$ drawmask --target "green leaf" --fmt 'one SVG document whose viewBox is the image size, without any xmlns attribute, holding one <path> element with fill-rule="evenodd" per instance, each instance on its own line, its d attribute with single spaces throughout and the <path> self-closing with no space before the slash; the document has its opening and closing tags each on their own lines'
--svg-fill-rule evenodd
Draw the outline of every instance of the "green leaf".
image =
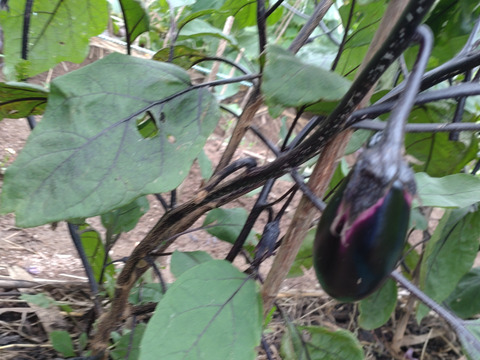
<svg viewBox="0 0 480 360">
<path fill-rule="evenodd" d="M 413 164 L 412 167 L 415 172 L 425 172 L 432 176 L 443 176 L 460 172 L 464 166 L 477 157 L 478 147 L 478 141 L 474 134 L 465 134 L 460 137 L 460 141 L 450 141 L 448 133 L 407 133 L 405 137 L 405 144 L 407 153 L 420 161 L 420 164 Z M 454 103 L 444 102 L 441 103 L 425 105 L 412 111 L 409 118 L 409 123 L 444 123 L 446 118 L 447 119 L 454 114 Z M 476 119 L 472 116 L 468 119 L 464 119 L 464 121 L 471 121 Z"/>
<path fill-rule="evenodd" d="M 339 75 L 316 66 L 304 63 L 289 52 L 277 46 L 268 46 L 267 53 L 267 57 L 262 84 L 262 90 L 268 103 L 273 105 L 277 104 L 294 107 L 317 102 L 324 100 L 339 100 L 346 92 L 350 86 L 350 82 Z M 321 81 L 312 81 L 312 79 L 321 79 Z"/>
<path fill-rule="evenodd" d="M 221 240 L 234 244 L 244 225 L 248 216 L 247 211 L 243 208 L 238 208 L 228 209 L 218 208 L 210 211 L 205 218 L 203 225 L 204 226 L 214 223 L 220 225 L 206 229 L 207 232 Z M 255 244 L 253 233 L 250 233 L 247 240 L 251 244 Z"/>
<path fill-rule="evenodd" d="M 70 357 L 75 356 L 72 339 L 71 340 L 70 334 L 66 331 L 53 331 L 49 333 L 49 337 L 51 342 L 54 349 L 66 357 Z"/>
<path fill-rule="evenodd" d="M 373 330 L 385 324 L 390 317 L 396 306 L 397 298 L 397 287 L 396 282 L 389 278 L 381 288 L 366 298 L 359 302 L 359 310 L 360 314 L 358 320 L 361 327 L 367 330 Z"/>
<path fill-rule="evenodd" d="M 78 338 L 78 351 L 81 352 L 86 349 L 86 348 L 88 344 L 88 334 L 87 336 L 86 332 L 82 332 Z"/>
<path fill-rule="evenodd" d="M 112 54 L 88 66 L 58 78 L 52 82 L 48 105 L 43 119 L 33 132 L 19 157 L 6 171 L 2 195 L 0 212 L 15 212 L 18 226 L 28 227 L 64 219 L 88 217 L 102 214 L 127 204 L 142 195 L 166 192 L 176 188 L 187 175 L 190 167 L 218 122 L 220 113 L 215 98 L 207 89 L 188 90 L 191 86 L 188 75 L 184 70 L 173 65 L 117 54 Z M 136 125 L 146 117 L 155 122 L 157 133 L 151 137 L 143 137 Z"/>
<path fill-rule="evenodd" d="M 80 225 L 78 229 L 83 247 L 89 263 L 92 268 L 96 280 L 99 281 L 105 262 L 111 262 L 111 258 L 105 254 L 105 248 L 100 235 L 97 231 L 91 228 L 88 224 Z M 114 275 L 115 270 L 113 264 L 111 264 L 106 267 L 105 272 L 112 276 Z"/>
<path fill-rule="evenodd" d="M 418 194 L 422 206 L 426 206 L 452 208 L 462 208 L 480 202 L 480 178 L 467 174 L 454 174 L 438 178 L 434 178 L 425 173 L 414 174 L 418 190 Z"/>
<path fill-rule="evenodd" d="M 351 80 L 355 77 L 356 71 L 366 55 L 371 42 L 383 16 L 388 2 L 380 1 L 367 2 L 369 3 L 346 2 L 340 7 L 339 12 L 342 18 L 344 28 L 348 21 L 351 6 L 355 6 L 354 13 L 350 26 L 350 33 L 347 39 L 336 69 L 337 73 L 344 75 Z"/>
<path fill-rule="evenodd" d="M 210 36 L 227 40 L 229 42 L 233 45 L 237 44 L 236 40 L 233 36 L 224 34 L 221 29 L 214 27 L 207 22 L 199 19 L 196 19 L 191 21 L 184 25 L 178 37 L 179 41 L 188 38 L 194 38 L 199 37 L 203 38 L 207 36 Z"/>
<path fill-rule="evenodd" d="M 348 155 L 353 153 L 360 149 L 371 136 L 372 132 L 368 130 L 356 130 L 352 135 L 349 141 L 345 150 L 345 155 Z"/>
<path fill-rule="evenodd" d="M 176 278 L 180 277 L 183 273 L 193 267 L 212 260 L 214 259 L 207 253 L 203 251 L 182 252 L 175 250 L 171 257 L 170 270 Z"/>
<path fill-rule="evenodd" d="M 468 318 L 480 313 L 480 302 L 477 300 L 480 299 L 480 266 L 472 269 L 462 277 L 456 287 L 450 295 L 445 301 L 446 306 L 462 318 Z"/>
<path fill-rule="evenodd" d="M 296 330 L 293 326 L 289 326 L 282 340 L 281 352 L 284 360 L 363 360 L 364 356 L 362 346 L 351 332 L 344 330 L 330 331 L 325 328 L 313 326 L 298 326 Z M 301 342 L 300 339 L 301 334 L 307 334 Z"/>
<path fill-rule="evenodd" d="M 173 48 L 173 56 L 171 62 L 172 63 L 181 67 L 185 69 L 190 69 L 194 63 L 198 60 L 207 56 L 206 54 L 198 50 L 189 47 L 184 45 L 178 45 Z M 167 62 L 169 62 L 171 48 L 167 47 L 160 50 L 153 56 L 153 60 Z"/>
<path fill-rule="evenodd" d="M 252 360 L 256 357 L 255 347 L 259 345 L 263 321 L 261 302 L 256 283 L 229 263 L 222 260 L 214 260 L 197 266 L 183 273 L 167 292 L 164 298 L 158 305 L 153 316 L 150 320 L 141 343 L 140 360 L 206 359 L 211 360 L 219 359 Z"/>
<path fill-rule="evenodd" d="M 303 241 L 288 274 L 288 277 L 296 277 L 304 275 L 303 268 L 310 269 L 313 265 L 313 257 L 312 252 L 313 244 L 315 237 L 316 229 L 314 228 L 309 231 Z"/>
<path fill-rule="evenodd" d="M 133 288 L 129 295 L 129 302 L 135 305 L 139 305 L 147 303 L 152 302 L 158 303 L 163 297 L 163 292 L 162 285 L 158 283 L 145 283 L 147 284 L 142 284 Z"/>
<path fill-rule="evenodd" d="M 21 294 L 20 297 L 23 300 L 27 301 L 27 302 L 38 306 L 43 308 L 47 308 L 51 306 L 52 305 L 57 305 L 57 302 L 53 299 L 46 295 L 42 293 L 37 293 L 39 294 Z"/>
<path fill-rule="evenodd" d="M 47 101 L 48 91 L 42 87 L 37 85 L 24 83 L 8 82 L 10 83 L 0 83 L 0 120 L 7 118 L 14 119 L 23 118 L 30 115 L 36 115 L 43 114 Z"/>
<path fill-rule="evenodd" d="M 109 230 L 111 234 L 119 234 L 123 232 L 127 232 L 135 228 L 139 220 L 149 209 L 149 203 L 146 197 L 141 197 L 128 204 L 117 209 L 101 215 L 102 226 Z"/>
<path fill-rule="evenodd" d="M 220 9 L 220 10 L 229 15 L 233 15 L 235 18 L 234 24 L 240 28 L 243 28 L 249 26 L 255 26 L 257 23 L 257 3 L 250 0 L 227 0 L 224 4 Z M 223 17 L 226 18 L 227 16 Z"/>
<path fill-rule="evenodd" d="M 143 337 L 145 330 L 147 326 L 145 323 L 139 323 L 135 325 L 134 330 L 124 330 L 122 336 L 116 342 L 112 351 L 110 351 L 110 356 L 115 360 L 137 360 L 139 355 L 140 347 L 140 343 Z"/>
<path fill-rule="evenodd" d="M 420 287 L 429 297 L 438 302 L 443 301 L 454 289 L 459 281 L 471 268 L 477 254 L 479 244 L 480 224 L 480 210 L 472 212 L 470 208 L 463 208 L 454 210 L 447 210 L 439 223 L 427 245 L 424 254 L 420 272 L 420 279 L 419 283 Z M 417 316 L 417 320 L 420 320 L 429 310 L 423 305 L 418 307 Z"/>
<path fill-rule="evenodd" d="M 465 352 L 468 356 L 470 360 L 476 360 L 480 358 L 480 320 L 475 320 L 473 321 L 469 321 L 465 322 L 466 327 L 470 334 L 466 334 L 462 332 L 458 332 L 458 336 Z"/>
<path fill-rule="evenodd" d="M 199 155 L 197 159 L 200 169 L 202 178 L 206 180 L 207 179 L 208 179 L 212 176 L 213 172 L 212 162 L 210 160 L 207 155 L 206 155 L 204 150 L 202 150 Z"/>
<path fill-rule="evenodd" d="M 127 38 L 130 42 L 130 44 L 141 34 L 148 31 L 150 27 L 148 14 L 147 13 L 142 2 L 138 0 L 119 0 L 122 10 L 124 17 L 124 21 L 127 34 Z"/>
<path fill-rule="evenodd" d="M 183 26 L 192 21 L 200 17 L 206 16 L 210 16 L 214 14 L 218 13 L 218 10 L 211 8 L 207 8 L 209 9 L 205 9 L 198 11 L 194 12 L 183 18 L 178 22 L 177 26 L 180 31 L 183 27 Z"/>
<path fill-rule="evenodd" d="M 23 33 L 25 4 L 26 0 L 9 1 L 9 11 L 0 11 L 0 20 L 4 33 L 5 71 L 10 79 L 22 79 L 30 77 L 47 70 L 63 61 L 69 61 L 77 63 L 81 63 L 88 54 L 90 37 L 100 34 L 106 28 L 108 21 L 108 10 L 107 1 L 103 0 L 37 0 L 33 2 L 32 12 L 30 16 L 28 38 L 24 39 Z M 25 39 L 27 44 L 26 61 L 22 59 L 22 43 Z M 16 69 L 22 69 L 19 73 Z"/>
</svg>

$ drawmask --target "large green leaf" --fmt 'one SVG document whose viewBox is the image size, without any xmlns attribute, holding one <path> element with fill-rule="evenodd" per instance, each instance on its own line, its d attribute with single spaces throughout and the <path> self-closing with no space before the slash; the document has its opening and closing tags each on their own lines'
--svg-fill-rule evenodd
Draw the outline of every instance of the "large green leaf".
<svg viewBox="0 0 480 360">
<path fill-rule="evenodd" d="M 447 210 L 439 223 L 427 245 L 424 254 L 420 272 L 420 288 L 435 301 L 440 302 L 444 300 L 454 289 L 459 281 L 471 268 L 477 254 L 479 244 L 480 230 L 480 209 L 472 212 L 470 208 L 461 208 L 463 209 Z M 429 310 L 422 304 L 417 311 L 417 319 L 421 319 Z"/>
<path fill-rule="evenodd" d="M 30 16 L 28 37 L 24 37 L 24 15 L 26 0 L 9 1 L 9 11 L 0 11 L 0 20 L 4 33 L 5 71 L 10 79 L 22 79 L 27 78 L 49 69 L 63 61 L 69 61 L 78 63 L 82 62 L 88 53 L 90 37 L 100 34 L 106 28 L 108 20 L 108 9 L 106 0 L 37 0 L 33 1 L 33 7 Z M 27 45 L 26 54 L 22 54 L 22 44 L 25 40 Z M 22 55 L 26 55 L 26 61 L 22 59 Z"/>
<path fill-rule="evenodd" d="M 284 360 L 364 360 L 364 355 L 361 345 L 351 332 L 344 330 L 331 331 L 325 328 L 314 326 L 297 326 L 289 325 L 282 340 L 281 352 Z M 305 338 L 300 339 L 301 335 Z"/>
<path fill-rule="evenodd" d="M 350 86 L 350 82 L 339 75 L 316 66 L 304 63 L 298 58 L 289 52 L 277 46 L 269 46 L 262 84 L 262 90 L 268 103 L 294 107 L 317 102 L 323 100 L 331 101 L 340 99 L 346 92 Z"/>
<path fill-rule="evenodd" d="M 480 313 L 480 290 L 480 267 L 471 269 L 467 274 L 465 274 L 461 279 L 454 290 L 445 301 L 446 306 L 459 316 L 463 318 L 468 318 Z"/>
<path fill-rule="evenodd" d="M 153 316 L 149 322 L 141 344 L 140 360 L 156 360 L 160 358 L 167 360 L 185 359 L 206 360 L 223 360 L 227 359 L 244 360 L 253 360 L 256 356 L 255 346 L 259 345 L 263 321 L 261 301 L 256 283 L 229 263 L 222 260 L 213 260 L 194 267 L 184 272 L 170 288 L 157 307 Z"/>
<path fill-rule="evenodd" d="M 191 86 L 187 72 L 174 65 L 136 58 L 118 54 L 113 54 L 86 67 L 56 79 L 52 83 L 49 100 L 44 118 L 33 132 L 20 156 L 6 171 L 1 201 L 1 212 L 15 212 L 18 225 L 27 227 L 63 219 L 88 217 L 104 213 L 127 204 L 142 195 L 169 191 L 177 187 L 188 173 L 190 167 L 218 122 L 220 112 L 216 101 L 207 89 L 188 90 Z M 138 123 L 150 122 L 157 131 L 152 134 L 142 135 L 137 127 Z"/>
<path fill-rule="evenodd" d="M 43 113 L 47 102 L 48 92 L 47 90 L 40 86 L 31 84 L 10 82 L 11 83 L 0 83 L 0 120 L 7 118 L 15 119 L 19 118 L 23 118 L 30 115 L 38 115 Z"/>
<path fill-rule="evenodd" d="M 181 275 L 186 271 L 193 267 L 206 262 L 214 259 L 207 253 L 203 251 L 185 252 L 181 252 L 176 249 L 172 255 L 170 265 L 170 269 L 173 275 L 178 278 Z"/>
<path fill-rule="evenodd" d="M 121 5 L 124 18 L 125 26 L 128 37 L 127 38 L 131 43 L 141 34 L 149 30 L 150 27 L 148 15 L 141 1 L 139 0 L 119 0 Z"/>
<path fill-rule="evenodd" d="M 360 314 L 358 320 L 361 327 L 367 330 L 373 330 L 383 325 L 387 322 L 395 308 L 397 301 L 397 289 L 396 282 L 389 278 L 381 288 L 366 298 L 360 301 L 359 306 L 359 310 Z"/>
<path fill-rule="evenodd" d="M 416 173 L 415 178 L 417 185 L 419 198 L 422 206 L 454 208 L 462 208 L 480 202 L 480 178 L 467 174 L 455 174 L 437 178 L 431 177 L 425 173 Z"/>
</svg>

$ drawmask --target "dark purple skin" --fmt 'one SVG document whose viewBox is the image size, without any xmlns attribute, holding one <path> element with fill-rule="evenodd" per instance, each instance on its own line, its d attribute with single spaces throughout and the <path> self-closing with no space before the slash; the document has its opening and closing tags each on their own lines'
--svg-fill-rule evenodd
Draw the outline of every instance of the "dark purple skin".
<svg viewBox="0 0 480 360">
<path fill-rule="evenodd" d="M 398 179 L 382 190 L 361 169 L 363 164 L 358 164 L 332 198 L 324 212 L 318 225 L 313 251 L 315 268 L 317 277 L 324 290 L 331 296 L 341 301 L 349 302 L 359 300 L 369 295 L 380 287 L 395 267 L 402 253 L 408 228 L 412 198 L 415 190 L 410 169 L 401 165 L 403 178 L 407 180 L 406 184 Z M 357 181 L 369 181 L 368 185 L 362 184 L 370 189 L 359 196 Z M 348 190 L 352 187 L 358 190 L 354 193 Z"/>
<path fill-rule="evenodd" d="M 408 228 L 412 200 L 416 193 L 416 189 L 413 172 L 403 160 L 405 125 L 420 87 L 421 80 L 432 48 L 433 36 L 430 30 L 422 25 L 416 29 L 415 39 L 420 43 L 419 53 L 413 69 L 407 79 L 405 89 L 392 112 L 384 132 L 380 140 L 362 153 L 353 169 L 327 206 L 318 225 L 313 251 L 316 274 L 321 285 L 328 294 L 342 301 L 357 301 L 369 295 L 379 288 L 394 269 L 402 253 Z"/>
</svg>

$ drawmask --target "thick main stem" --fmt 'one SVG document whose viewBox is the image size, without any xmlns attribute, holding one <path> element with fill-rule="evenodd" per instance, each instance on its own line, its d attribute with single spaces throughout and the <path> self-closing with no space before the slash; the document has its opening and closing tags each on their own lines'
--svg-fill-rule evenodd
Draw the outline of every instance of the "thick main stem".
<svg viewBox="0 0 480 360">
<path fill-rule="evenodd" d="M 304 194 L 298 206 L 293 219 L 278 251 L 271 269 L 264 283 L 262 293 L 264 305 L 264 315 L 268 314 L 283 281 L 287 275 L 290 268 L 314 218 L 319 212 Z M 313 193 L 321 198 L 326 190 L 336 168 L 339 159 L 343 153 L 353 131 L 347 130 L 340 134 L 325 147 L 319 160 L 316 164 L 308 184 Z M 391 31 L 408 3 L 408 0 L 396 0 L 390 2 L 378 30 L 375 35 L 366 57 L 358 70 L 357 75 L 360 74 L 389 36 Z M 373 91 L 373 85 L 358 106 L 363 107 L 369 100 Z"/>
</svg>

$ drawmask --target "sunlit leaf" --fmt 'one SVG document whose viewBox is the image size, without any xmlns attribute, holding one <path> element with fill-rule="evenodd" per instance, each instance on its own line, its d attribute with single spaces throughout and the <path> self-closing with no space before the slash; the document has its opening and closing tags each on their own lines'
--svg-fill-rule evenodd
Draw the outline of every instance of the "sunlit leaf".
<svg viewBox="0 0 480 360">
<path fill-rule="evenodd" d="M 5 73 L 10 74 L 9 79 L 22 80 L 47 70 L 64 60 L 78 63 L 82 62 L 88 53 L 90 37 L 100 34 L 106 28 L 108 21 L 108 8 L 106 0 L 39 0 L 33 1 L 33 6 L 28 23 L 29 32 L 24 37 L 24 16 L 26 0 L 8 1 L 9 11 L 0 11 L 0 20 L 4 33 Z M 26 43 L 26 51 L 22 54 L 22 43 Z M 26 55 L 26 61 L 22 60 Z"/>
<path fill-rule="evenodd" d="M 313 65 L 306 64 L 289 52 L 277 46 L 269 46 L 262 84 L 262 90 L 266 98 L 267 102 L 274 104 L 280 104 L 284 106 L 299 106 L 314 103 L 321 100 L 338 100 L 344 95 L 350 86 L 350 82 L 337 74 Z M 322 81 L 310 81 L 317 78 Z"/>
<path fill-rule="evenodd" d="M 418 195 L 420 199 L 420 205 L 425 206 L 439 207 L 462 208 L 480 202 L 480 178 L 467 174 L 455 174 L 437 178 L 431 177 L 425 173 L 418 173 L 415 175 L 418 191 Z"/>
<path fill-rule="evenodd" d="M 19 157 L 6 171 L 1 200 L 1 212 L 15 212 L 17 225 L 27 227 L 64 219 L 95 216 L 125 205 L 142 195 L 169 191 L 177 187 L 187 175 L 190 167 L 216 125 L 220 114 L 215 98 L 207 89 L 188 90 L 191 86 L 188 75 L 184 70 L 174 65 L 117 54 L 112 54 L 88 66 L 58 78 L 52 82 L 48 105 L 43 119 L 33 132 Z M 155 123 L 158 132 L 152 137 L 144 137 L 136 126 L 145 118 Z"/>
<path fill-rule="evenodd" d="M 150 25 L 149 22 L 149 18 L 143 4 L 140 0 L 119 0 L 122 10 L 124 17 L 124 21 L 127 34 L 127 40 L 131 43 L 141 34 L 149 30 Z"/>
</svg>

